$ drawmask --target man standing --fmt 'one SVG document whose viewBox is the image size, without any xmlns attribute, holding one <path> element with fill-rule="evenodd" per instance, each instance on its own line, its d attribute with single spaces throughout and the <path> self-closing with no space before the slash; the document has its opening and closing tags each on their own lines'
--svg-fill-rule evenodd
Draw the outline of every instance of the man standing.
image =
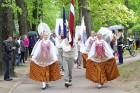
<svg viewBox="0 0 140 93">
<path fill-rule="evenodd" d="M 69 43 L 69 32 L 67 32 L 67 38 L 63 39 L 62 43 L 63 55 L 63 64 L 64 72 L 65 86 L 68 87 L 72 85 L 71 83 L 72 81 L 72 70 L 74 62 L 75 51 L 74 53 L 75 50 L 73 45 L 72 47 Z"/>
<path fill-rule="evenodd" d="M 11 43 L 12 41 L 12 35 L 11 37 L 10 35 L 5 38 L 8 39 L 3 42 L 4 46 L 4 57 L 5 55 L 4 59 L 5 57 L 6 70 L 4 76 L 4 80 L 9 81 L 13 80 L 14 79 L 10 78 L 10 61 L 12 57 L 12 53 L 14 49 L 15 51 L 16 47 L 12 47 Z"/>
<path fill-rule="evenodd" d="M 119 31 L 117 37 L 117 49 L 118 53 L 119 57 L 118 55 L 119 63 L 118 61 L 117 65 L 122 65 L 123 63 L 123 41 L 124 37 L 123 34 L 123 30 L 121 29 L 119 30 L 117 31 Z"/>
</svg>

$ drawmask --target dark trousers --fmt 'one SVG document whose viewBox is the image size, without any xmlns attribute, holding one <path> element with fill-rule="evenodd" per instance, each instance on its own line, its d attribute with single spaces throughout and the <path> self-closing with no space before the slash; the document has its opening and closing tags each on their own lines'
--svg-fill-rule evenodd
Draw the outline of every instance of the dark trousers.
<svg viewBox="0 0 140 93">
<path fill-rule="evenodd" d="M 136 40 L 136 51 L 138 49 L 139 45 L 139 40 Z"/>
<path fill-rule="evenodd" d="M 24 54 L 25 60 L 26 61 L 27 61 L 28 55 L 28 47 L 26 47 L 25 56 Z"/>
<path fill-rule="evenodd" d="M 29 48 L 29 55 L 31 55 L 32 49 L 34 48 L 30 47 Z"/>
<path fill-rule="evenodd" d="M 5 59 L 6 68 L 4 76 L 4 80 L 11 78 L 10 77 L 10 59 L 8 58 Z"/>
<path fill-rule="evenodd" d="M 20 60 L 20 54 L 16 53 L 18 54 L 15 54 L 15 65 L 18 66 L 19 66 Z"/>
<path fill-rule="evenodd" d="M 25 56 L 25 52 L 21 52 L 20 62 L 23 63 L 25 63 L 25 61 L 24 58 L 25 60 L 24 54 Z"/>
<path fill-rule="evenodd" d="M 123 53 L 122 46 L 117 46 L 119 57 L 119 63 L 123 64 Z"/>
</svg>

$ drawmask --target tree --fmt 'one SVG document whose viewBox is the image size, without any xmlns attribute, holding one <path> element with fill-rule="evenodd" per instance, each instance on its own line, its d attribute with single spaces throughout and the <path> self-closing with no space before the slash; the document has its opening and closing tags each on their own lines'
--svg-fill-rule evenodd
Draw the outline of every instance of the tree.
<svg viewBox="0 0 140 93">
<path fill-rule="evenodd" d="M 127 8 L 124 4 L 123 2 L 123 4 L 119 2 L 118 2 L 115 0 L 111 0 L 111 2 L 109 1 L 104 0 L 100 1 L 90 0 L 90 5 L 91 3 L 90 7 L 92 11 L 92 17 L 94 18 L 93 20 L 95 29 L 97 32 L 99 28 L 103 26 L 109 27 L 108 26 L 117 24 L 121 24 L 126 27 L 130 27 L 128 26 L 132 23 L 135 23 L 137 19 L 137 18 L 134 11 L 130 9 Z"/>
<path fill-rule="evenodd" d="M 7 35 L 13 35 L 13 31 L 15 31 L 15 28 L 14 23 L 12 10 L 11 6 L 11 2 L 7 2 L 4 0 L 0 0 L 0 24 L 1 22 L 0 29 L 0 36 L 1 34 L 0 39 L 0 52 L 1 50 L 0 54 L 1 52 L 0 56 L 1 55 L 0 62 L 0 74 L 2 74 L 4 68 L 3 65 L 4 61 L 3 63 L 4 60 L 2 59 L 3 57 L 2 58 L 3 55 L 2 54 L 4 54 L 3 51 L 3 42 L 2 44 L 3 40 L 5 40 Z M 11 65 L 10 72 L 11 70 L 11 75 L 12 75 L 16 74 L 14 72 L 14 60 L 13 62 L 12 60 Z"/>
<path fill-rule="evenodd" d="M 85 22 L 86 28 L 87 37 L 91 36 L 90 35 L 90 33 L 93 29 L 93 24 L 91 14 L 91 9 L 90 11 L 88 0 L 78 0 L 79 5 L 78 3 L 79 7 L 79 18 L 81 21 L 81 17 L 84 16 L 85 20 L 84 18 Z"/>
<path fill-rule="evenodd" d="M 18 11 L 17 10 L 18 14 L 18 18 L 19 30 L 19 34 L 22 35 L 23 35 L 27 34 L 29 29 L 28 30 L 27 17 L 26 19 L 27 15 L 27 10 L 25 5 L 24 0 L 16 0 L 16 4 L 20 9 L 21 7 L 22 12 Z"/>
</svg>

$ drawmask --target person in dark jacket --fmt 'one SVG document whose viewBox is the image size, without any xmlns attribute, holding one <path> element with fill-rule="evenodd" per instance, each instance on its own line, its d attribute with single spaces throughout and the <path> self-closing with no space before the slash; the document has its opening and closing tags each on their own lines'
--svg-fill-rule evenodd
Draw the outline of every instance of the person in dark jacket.
<svg viewBox="0 0 140 93">
<path fill-rule="evenodd" d="M 18 51 L 19 52 L 20 45 L 18 41 L 17 42 L 18 37 L 14 37 L 14 44 L 16 48 L 14 52 L 15 60 L 15 65 L 18 66 L 19 66 L 19 61 L 20 63 L 19 59 L 20 59 L 19 55 Z"/>
<path fill-rule="evenodd" d="M 21 54 L 20 61 L 21 63 L 25 63 L 25 58 L 26 46 L 24 44 L 24 40 L 23 42 L 24 38 L 25 37 L 21 37 L 20 44 L 20 50 Z"/>
<path fill-rule="evenodd" d="M 36 42 L 36 40 L 34 36 L 30 36 L 29 39 L 29 55 L 31 55 L 32 50 Z"/>
<path fill-rule="evenodd" d="M 6 81 L 10 81 L 13 80 L 10 76 L 10 62 L 12 57 L 12 53 L 14 49 L 15 51 L 16 47 L 12 47 L 11 43 L 12 41 L 12 36 L 9 35 L 5 38 L 8 40 L 4 40 L 3 43 L 4 47 L 3 45 L 4 49 L 4 56 L 5 60 L 6 68 L 4 76 L 4 80 Z"/>
</svg>

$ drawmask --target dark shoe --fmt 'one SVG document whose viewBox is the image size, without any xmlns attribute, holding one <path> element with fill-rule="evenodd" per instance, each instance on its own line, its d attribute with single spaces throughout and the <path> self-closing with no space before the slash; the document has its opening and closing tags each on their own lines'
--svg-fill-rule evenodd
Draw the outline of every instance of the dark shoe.
<svg viewBox="0 0 140 93">
<path fill-rule="evenodd" d="M 65 85 L 65 87 L 69 87 L 69 82 L 66 82 Z"/>
<path fill-rule="evenodd" d="M 46 82 L 46 87 L 49 88 L 50 87 L 48 82 L 47 84 Z"/>
<path fill-rule="evenodd" d="M 8 79 L 4 80 L 6 81 L 12 81 L 14 79 L 10 78 Z"/>
<path fill-rule="evenodd" d="M 46 86 L 41 89 L 43 90 L 47 89 L 46 88 Z"/>
<path fill-rule="evenodd" d="M 69 80 L 69 82 L 72 82 L 72 80 Z"/>
</svg>

